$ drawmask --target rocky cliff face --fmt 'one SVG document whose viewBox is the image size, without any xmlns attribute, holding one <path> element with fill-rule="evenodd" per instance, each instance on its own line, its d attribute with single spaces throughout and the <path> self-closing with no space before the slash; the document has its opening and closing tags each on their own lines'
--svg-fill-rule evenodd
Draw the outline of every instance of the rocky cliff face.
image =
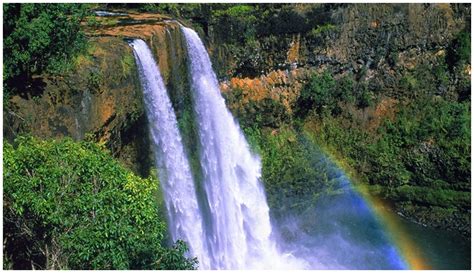
<svg viewBox="0 0 474 273">
<path fill-rule="evenodd" d="M 309 5 L 295 9 L 294 21 L 304 16 L 309 20 L 314 17 L 321 17 L 319 25 L 311 30 L 297 33 L 282 33 L 278 35 L 273 33 L 259 37 L 253 44 L 252 50 L 248 50 L 247 54 L 236 54 L 236 49 L 220 42 L 227 40 L 219 35 L 225 35 L 211 27 L 208 36 L 210 50 L 213 57 L 214 65 L 220 76 L 229 78 L 241 75 L 243 70 L 247 69 L 257 73 L 242 73 L 259 76 L 273 70 L 288 69 L 292 67 L 311 67 L 325 65 L 334 66 L 335 72 L 369 70 L 378 70 L 409 69 L 424 60 L 423 54 L 427 52 L 437 52 L 446 48 L 459 31 L 470 27 L 470 9 L 468 5 L 442 4 L 343 4 L 316 11 Z M 274 25 L 275 30 L 280 26 Z"/>
<path fill-rule="evenodd" d="M 214 66 L 222 80 L 222 88 L 228 99 L 229 106 L 236 115 L 245 116 L 267 108 L 270 100 L 284 106 L 285 111 L 278 116 L 291 116 L 293 108 L 302 88 L 312 74 L 327 70 L 336 78 L 347 77 L 366 86 L 371 95 L 380 95 L 386 98 L 361 113 L 351 111 L 354 116 L 362 116 L 365 129 L 376 129 L 376 125 L 384 116 L 389 116 L 393 111 L 379 111 L 389 100 L 393 107 L 399 97 L 406 96 L 403 84 L 411 79 L 407 75 L 419 69 L 434 69 L 450 57 L 449 49 L 458 33 L 469 28 L 470 20 L 470 10 L 468 5 L 444 4 L 350 4 L 332 7 L 327 10 L 323 9 L 317 14 L 312 14 L 311 5 L 295 8 L 304 16 L 319 16 L 324 18 L 318 27 L 306 32 L 257 37 L 252 50 L 245 48 L 247 54 L 236 54 L 235 46 L 219 43 L 225 39 L 220 32 L 211 27 L 207 37 Z M 458 96 L 454 85 L 444 84 L 433 86 L 435 94 L 454 97 Z M 468 64 L 456 77 L 467 79 L 471 76 Z M 439 80 L 435 77 L 428 80 L 435 82 Z"/>
<path fill-rule="evenodd" d="M 176 22 L 164 22 L 168 18 L 157 15 L 145 15 L 131 14 L 126 16 L 107 18 L 98 18 L 99 26 L 88 28 L 89 44 L 88 52 L 78 57 L 74 69 L 65 75 L 58 76 L 42 75 L 37 77 L 35 90 L 24 96 L 13 96 L 10 101 L 10 108 L 4 115 L 4 136 L 11 141 L 17 134 L 27 132 L 41 138 L 50 138 L 71 137 L 76 140 L 89 139 L 103 143 L 127 166 L 137 173 L 147 177 L 152 165 L 152 158 L 150 154 L 146 116 L 144 110 L 141 87 L 132 50 L 126 42 L 126 38 L 140 38 L 145 40 L 154 51 L 164 79 L 176 105 L 182 104 L 187 82 L 177 78 L 187 76 L 185 54 L 179 27 Z"/>
</svg>

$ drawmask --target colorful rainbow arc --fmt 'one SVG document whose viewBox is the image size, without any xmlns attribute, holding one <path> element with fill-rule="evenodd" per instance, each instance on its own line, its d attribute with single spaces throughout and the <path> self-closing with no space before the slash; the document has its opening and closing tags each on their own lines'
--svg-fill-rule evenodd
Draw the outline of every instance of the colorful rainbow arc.
<svg viewBox="0 0 474 273">
<path fill-rule="evenodd" d="M 370 194 L 366 186 L 362 185 L 354 187 L 361 196 L 365 199 L 376 216 L 380 219 L 387 231 L 388 235 L 402 257 L 409 266 L 409 269 L 416 270 L 425 270 L 432 269 L 427 263 L 420 248 L 415 244 L 401 222 L 399 218 L 395 216 L 393 212 L 389 211 L 389 206 L 385 201 Z"/>
<path fill-rule="evenodd" d="M 395 216 L 393 212 L 389 210 L 390 206 L 386 202 L 370 193 L 367 186 L 361 183 L 353 183 L 354 181 L 358 181 L 348 165 L 342 160 L 338 160 L 342 157 L 337 156 L 337 152 L 320 145 L 317 145 L 329 160 L 333 163 L 349 178 L 353 190 L 355 191 L 366 201 L 369 208 L 380 221 L 382 225 L 386 228 L 387 234 L 397 250 L 399 255 L 409 267 L 409 269 L 416 270 L 426 270 L 433 269 L 429 265 L 420 249 L 411 238 L 409 233 L 401 222 L 399 218 Z M 314 131 L 314 124 L 306 124 L 305 126 L 308 131 Z M 314 138 L 308 133 L 305 135 L 315 144 Z"/>
</svg>

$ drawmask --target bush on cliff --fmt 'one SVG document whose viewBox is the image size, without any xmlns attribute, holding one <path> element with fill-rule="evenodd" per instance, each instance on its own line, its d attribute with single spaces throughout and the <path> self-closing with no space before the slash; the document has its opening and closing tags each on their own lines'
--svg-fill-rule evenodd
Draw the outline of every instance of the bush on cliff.
<svg viewBox="0 0 474 273">
<path fill-rule="evenodd" d="M 157 184 L 155 179 L 141 179 L 122 167 L 98 145 L 86 142 L 74 142 L 68 139 L 57 141 L 42 141 L 29 137 L 18 137 L 13 145 L 4 142 L 3 184 L 4 188 L 3 216 L 4 232 L 4 269 L 194 269 L 196 260 L 183 257 L 187 247 L 180 241 L 172 249 L 163 246 L 166 229 L 164 221 L 158 218 Z"/>
<path fill-rule="evenodd" d="M 337 154 L 354 169 L 360 179 L 373 185 L 378 185 L 380 194 L 393 202 L 400 209 L 404 211 L 407 205 L 431 208 L 435 206 L 455 212 L 461 223 L 461 228 L 469 227 L 469 206 L 470 190 L 470 160 L 470 116 L 469 103 L 460 103 L 443 99 L 439 97 L 422 97 L 399 106 L 395 119 L 386 119 L 375 132 L 369 131 L 348 121 L 341 117 L 325 117 L 320 121 L 318 130 L 310 130 L 311 134 L 318 144 Z M 438 219 L 433 215 L 430 221 L 445 221 L 453 229 L 457 221 Z M 430 195 L 420 196 L 420 192 L 430 192 Z M 451 218 L 452 213 L 444 215 Z"/>
<path fill-rule="evenodd" d="M 342 112 L 341 105 L 343 103 L 354 103 L 356 98 L 354 95 L 354 81 L 349 77 L 345 77 L 336 81 L 329 71 L 325 71 L 320 74 L 313 74 L 308 83 L 304 86 L 296 103 L 296 116 L 305 118 L 309 114 L 314 114 L 320 117 L 329 116 L 329 115 L 336 116 Z M 366 92 L 361 92 L 357 97 L 360 106 L 365 108 L 369 104 L 366 100 Z M 364 104 L 360 104 L 363 100 Z"/>
<path fill-rule="evenodd" d="M 7 88 L 15 92 L 14 88 L 21 84 L 20 89 L 28 84 L 33 74 L 39 74 L 44 71 L 53 72 L 63 72 L 70 62 L 71 58 L 85 47 L 86 39 L 80 28 L 80 23 L 89 10 L 87 4 L 59 4 L 45 3 L 41 4 L 25 3 L 11 3 L 2 5 L 4 18 L 3 22 L 4 38 L 3 42 L 4 54 L 3 80 L 7 83 Z"/>
<path fill-rule="evenodd" d="M 286 214 L 290 211 L 295 212 L 299 212 L 303 211 L 312 205 L 321 196 L 335 193 L 336 181 L 331 180 L 330 174 L 327 173 L 327 169 L 322 165 L 323 157 L 320 151 L 308 142 L 305 136 L 298 132 L 290 126 L 284 125 L 277 129 L 269 130 L 269 128 L 260 129 L 257 124 L 253 127 L 244 127 L 244 131 L 250 144 L 262 158 L 262 179 L 264 183 L 269 205 L 273 214 L 278 217 Z"/>
</svg>

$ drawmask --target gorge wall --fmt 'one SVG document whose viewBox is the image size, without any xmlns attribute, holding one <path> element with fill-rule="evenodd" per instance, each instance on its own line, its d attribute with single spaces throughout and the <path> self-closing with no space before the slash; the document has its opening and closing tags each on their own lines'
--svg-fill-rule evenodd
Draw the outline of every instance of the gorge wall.
<svg viewBox="0 0 474 273">
<path fill-rule="evenodd" d="M 406 157 L 410 159 L 379 163 L 385 159 L 372 160 L 370 153 L 362 150 L 375 149 L 375 156 L 383 155 L 378 145 L 385 145 L 383 141 L 374 140 L 375 146 L 365 145 L 369 141 L 353 140 L 358 138 L 383 139 L 387 120 L 395 122 L 407 105 L 422 112 L 427 101 L 441 101 L 464 104 L 468 108 L 470 99 L 470 62 L 456 64 L 459 52 L 458 44 L 463 33 L 470 33 L 470 7 L 465 5 L 441 4 L 404 4 L 360 5 L 324 5 L 319 7 L 300 5 L 274 20 L 274 31 L 259 32 L 258 26 L 256 38 L 243 41 L 233 40 L 218 30 L 219 24 L 207 26 L 210 48 L 222 80 L 221 88 L 226 96 L 229 107 L 244 125 L 268 127 L 273 135 L 278 134 L 282 125 L 292 123 L 302 117 L 297 113 L 304 91 L 313 88 L 314 92 L 323 92 L 327 87 L 328 93 L 320 93 L 319 114 L 304 118 L 305 128 L 317 135 L 326 135 L 318 138 L 317 143 L 343 161 L 355 159 L 348 163 L 350 169 L 354 168 L 358 179 L 375 186 L 374 192 L 389 200 L 397 211 L 411 220 L 432 226 L 460 231 L 465 234 L 470 234 L 470 188 L 469 175 L 447 177 L 440 173 L 444 168 L 442 162 L 427 166 L 417 160 L 438 161 L 446 151 L 441 151 L 442 138 L 432 136 L 413 144 L 401 144 L 403 148 L 388 157 Z M 303 27 L 283 30 L 288 14 Z M 395 177 L 407 174 L 407 178 L 393 178 L 389 175 L 379 175 L 391 169 L 391 164 L 398 164 Z M 304 27 L 305 23 L 313 18 L 316 13 L 319 17 L 315 27 Z M 448 130 L 469 130 L 468 121 Z M 408 122 L 427 118 L 425 113 L 408 117 Z M 467 151 L 463 156 L 467 160 L 454 165 L 467 165 L 470 159 Z M 342 94 L 346 87 L 355 98 Z M 437 119 L 447 115 L 449 110 L 445 108 Z M 332 91 L 336 100 L 328 99 Z M 350 136 L 354 131 L 361 134 Z M 361 147 L 352 149 L 351 145 Z M 376 171 L 370 166 L 377 166 Z M 451 202 L 451 197 L 458 201 Z M 369 163 L 379 160 L 376 164 Z"/>
</svg>

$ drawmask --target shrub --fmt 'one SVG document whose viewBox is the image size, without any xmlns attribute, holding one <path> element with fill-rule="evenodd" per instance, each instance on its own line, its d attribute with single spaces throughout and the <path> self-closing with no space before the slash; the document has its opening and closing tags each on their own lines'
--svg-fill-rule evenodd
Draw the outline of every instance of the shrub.
<svg viewBox="0 0 474 273">
<path fill-rule="evenodd" d="M 317 40 L 332 32 L 336 30 L 336 26 L 332 24 L 328 23 L 327 23 L 323 25 L 319 25 L 315 27 L 310 31 L 309 30 L 308 37 L 311 39 Z"/>
<path fill-rule="evenodd" d="M 325 71 L 321 74 L 314 74 L 302 90 L 297 102 L 296 112 L 298 116 L 303 117 L 310 112 L 313 112 L 322 117 L 329 115 L 338 108 L 338 100 L 340 96 L 340 89 L 337 88 L 336 82 L 332 76 L 328 71 Z"/>
<path fill-rule="evenodd" d="M 446 57 L 447 58 L 447 62 L 451 67 L 456 66 L 463 64 L 470 64 L 471 52 L 471 36 L 470 31 L 460 31 L 448 49 L 448 53 Z"/>
<path fill-rule="evenodd" d="M 38 74 L 44 71 L 53 72 L 63 72 L 68 66 L 72 57 L 85 48 L 86 40 L 84 35 L 80 28 L 80 24 L 88 11 L 88 4 L 53 4 L 49 3 L 37 4 L 28 3 L 18 4 L 3 4 L 4 24 L 4 80 L 12 85 L 27 81 L 34 74 Z M 14 80 L 20 78 L 24 80 Z"/>
<path fill-rule="evenodd" d="M 255 38 L 256 30 L 255 25 L 258 21 L 255 15 L 255 8 L 253 5 L 233 4 L 228 5 L 224 5 L 220 8 L 217 8 L 212 11 L 212 18 L 211 23 L 217 26 L 216 31 L 221 34 L 219 37 L 227 37 L 225 42 L 243 44 Z"/>
<path fill-rule="evenodd" d="M 371 106 L 373 103 L 373 98 L 371 93 L 368 89 L 367 85 L 363 84 L 361 84 L 360 87 L 360 91 L 358 99 L 358 107 L 363 108 L 365 108 Z"/>
</svg>

